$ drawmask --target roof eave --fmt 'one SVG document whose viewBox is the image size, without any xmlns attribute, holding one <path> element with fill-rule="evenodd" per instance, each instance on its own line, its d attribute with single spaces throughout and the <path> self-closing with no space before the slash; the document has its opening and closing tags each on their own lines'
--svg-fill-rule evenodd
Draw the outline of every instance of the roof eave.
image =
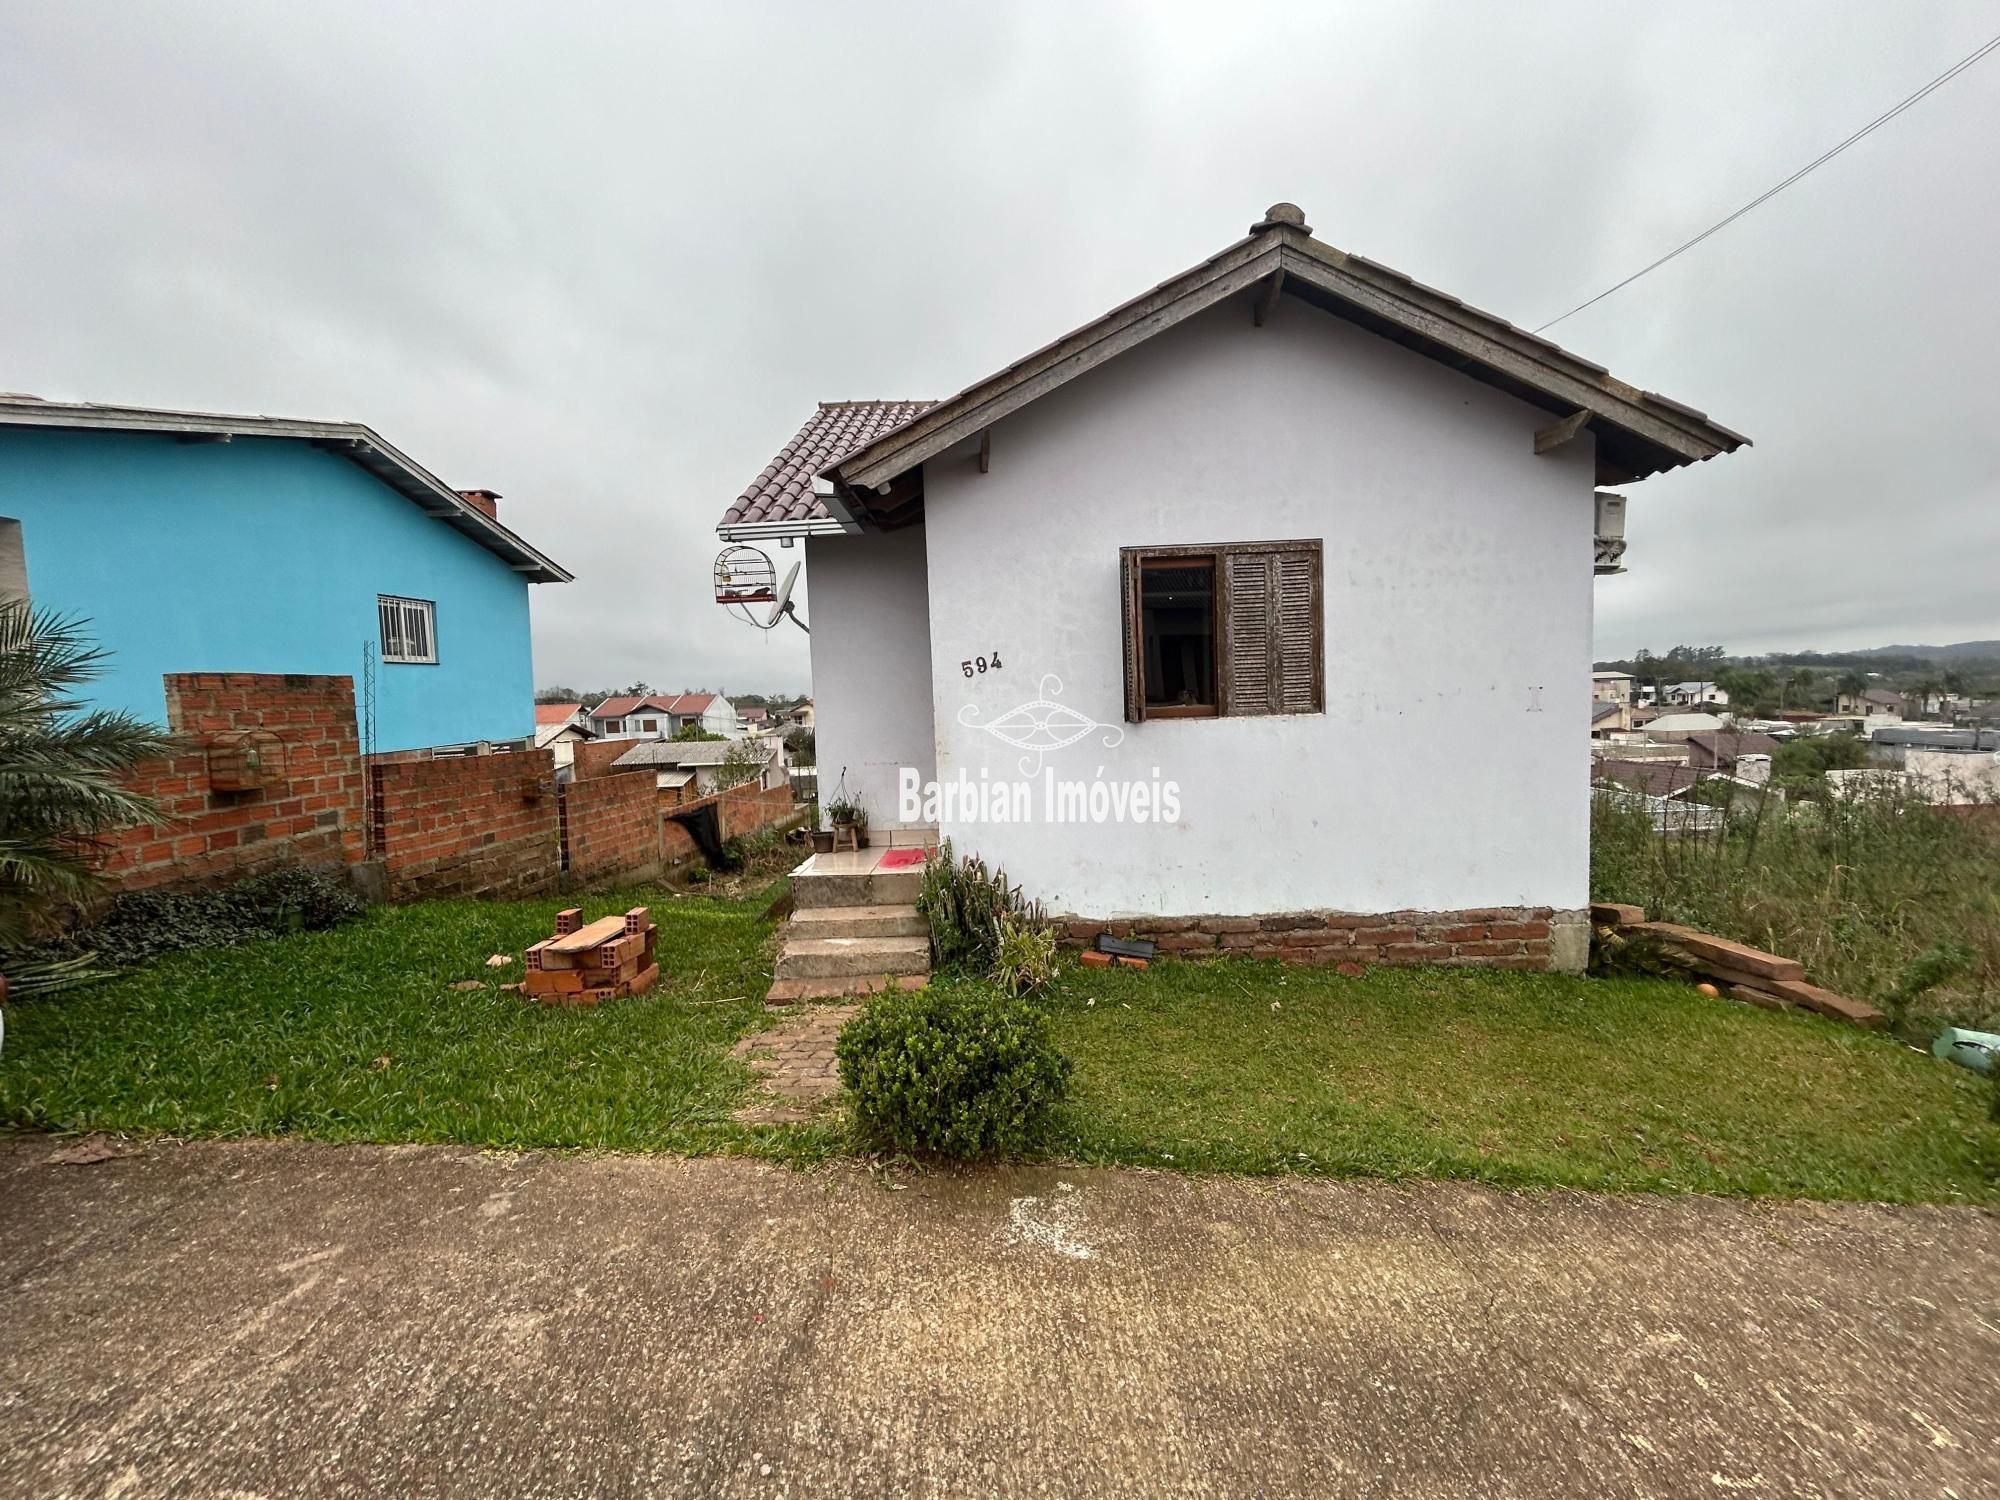
<svg viewBox="0 0 2000 1500">
<path fill-rule="evenodd" d="M 1279 224 L 1239 241 L 1198 265 L 915 417 L 821 472 L 840 490 L 885 493 L 898 477 L 1093 367 L 1270 276 L 1293 295 L 1418 347 L 1423 352 L 1556 413 L 1587 412 L 1587 424 L 1613 461 L 1613 478 L 1624 483 L 1746 446 L 1750 441 L 1694 409 L 1618 381 L 1606 369 L 1514 325 L 1358 256 L 1347 254 L 1294 227 Z"/>
<path fill-rule="evenodd" d="M 724 540 L 732 542 L 849 534 L 862 529 L 850 520 L 845 523 L 837 517 L 829 516 L 762 522 L 724 522 L 716 528 L 718 536 Z"/>
<path fill-rule="evenodd" d="M 302 440 L 348 459 L 423 509 L 428 516 L 442 520 L 499 556 L 530 582 L 569 582 L 573 575 L 500 523 L 483 512 L 363 424 L 249 416 L 237 416 L 35 401 L 0 403 L 0 426 L 39 427 L 143 432 L 225 440 L 240 436 Z"/>
</svg>

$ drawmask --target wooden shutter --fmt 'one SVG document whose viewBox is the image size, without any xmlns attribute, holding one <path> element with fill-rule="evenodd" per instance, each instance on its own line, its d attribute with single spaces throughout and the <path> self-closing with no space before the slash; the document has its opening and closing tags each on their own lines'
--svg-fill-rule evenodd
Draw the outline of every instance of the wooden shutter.
<svg viewBox="0 0 2000 1500">
<path fill-rule="evenodd" d="M 1120 549 L 1120 577 L 1124 683 L 1124 717 L 1127 722 L 1143 722 L 1145 715 L 1141 655 L 1143 648 L 1141 617 L 1140 553 L 1134 549 Z"/>
<path fill-rule="evenodd" d="M 1245 551 L 1225 553 L 1224 668 L 1227 684 L 1223 710 L 1231 716 L 1277 713 L 1277 689 L 1282 670 L 1275 647 L 1275 612 L 1278 600 L 1274 554 Z"/>
<path fill-rule="evenodd" d="M 1323 711 L 1323 612 L 1320 595 L 1320 553 L 1316 549 L 1275 553 L 1277 584 L 1276 654 L 1280 663 L 1276 710 L 1285 713 L 1315 713 Z"/>
<path fill-rule="evenodd" d="M 1323 711 L 1323 651 L 1321 634 L 1320 549 L 1315 545 L 1226 549 L 1223 553 L 1226 588 L 1224 643 L 1225 712 L 1233 716 Z"/>
</svg>

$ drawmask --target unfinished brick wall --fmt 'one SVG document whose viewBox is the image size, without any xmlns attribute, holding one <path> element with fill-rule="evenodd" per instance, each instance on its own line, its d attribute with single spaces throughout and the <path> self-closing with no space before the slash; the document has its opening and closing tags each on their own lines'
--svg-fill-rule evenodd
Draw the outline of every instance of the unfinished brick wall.
<svg viewBox="0 0 2000 1500">
<path fill-rule="evenodd" d="M 118 887 L 134 889 L 173 883 L 221 883 L 287 863 L 334 867 L 371 859 L 382 864 L 392 901 L 458 896 L 516 897 L 598 882 L 645 878 L 697 854 L 684 829 L 664 822 L 652 770 L 612 773 L 608 764 L 633 743 L 579 744 L 579 780 L 557 791 L 551 750 L 433 759 L 418 751 L 363 758 L 359 749 L 353 683 L 348 677 L 209 673 L 166 677 L 167 725 L 183 743 L 174 755 L 138 767 L 132 783 L 156 801 L 169 820 L 163 827 L 126 829 L 110 837 L 103 869 Z M 789 791 L 761 792 L 753 783 L 708 800 L 718 801 L 724 838 L 745 834 L 790 811 Z M 223 766 L 243 764 L 241 735 L 268 731 L 267 760 L 284 762 L 270 785 L 247 791 L 216 790 Z M 570 866 L 564 870 L 561 849 L 567 836 Z"/>
<path fill-rule="evenodd" d="M 1073 919 L 1067 923 L 1067 939 L 1078 946 L 1093 942 L 1099 933 L 1154 939 L 1162 952 L 1187 957 L 1229 954 L 1332 966 L 1353 974 L 1370 965 L 1441 965 L 1546 971 L 1552 967 L 1551 933 L 1559 915 L 1549 908 L 1489 908 L 1450 912 L 1401 911 L 1381 914 L 1302 912 L 1252 917 L 1147 917 L 1105 920 Z"/>
<path fill-rule="evenodd" d="M 575 884 L 650 876 L 659 872 L 663 857 L 661 818 L 654 776 L 649 770 L 638 774 L 615 774 L 575 780 L 562 789 L 569 852 L 568 879 Z"/>
<path fill-rule="evenodd" d="M 613 771 L 612 764 L 618 757 L 628 752 L 642 742 L 636 739 L 610 739 L 595 741 L 579 741 L 574 745 L 573 776 L 578 781 L 597 778 L 611 774 L 635 774 L 632 770 Z M 636 774 L 650 774 L 651 767 L 636 768 Z"/>
<path fill-rule="evenodd" d="M 722 839 L 746 836 L 767 825 L 791 816 L 797 809 L 788 786 L 764 791 L 753 782 L 729 790 L 698 797 L 682 794 L 692 792 L 692 786 L 680 789 L 663 789 L 657 794 L 662 815 L 661 837 L 664 862 L 671 868 L 697 856 L 699 851 L 688 831 L 679 823 L 664 815 L 670 812 L 684 814 L 710 804 L 717 806 Z"/>
<path fill-rule="evenodd" d="M 178 882 L 220 883 L 288 863 L 335 867 L 359 858 L 362 844 L 362 780 L 352 679 L 344 676 L 198 673 L 165 677 L 167 726 L 184 744 L 173 756 L 139 766 L 131 784 L 154 799 L 169 820 L 165 826 L 128 829 L 111 836 L 103 871 L 120 887 L 136 889 Z M 224 752 L 235 736 L 258 729 L 271 731 L 282 746 L 283 772 L 275 784 L 248 791 L 217 791 L 211 786 L 210 751 Z"/>
<path fill-rule="evenodd" d="M 559 884 L 558 819 L 552 751 L 546 750 L 432 759 L 401 755 L 376 757 L 369 764 L 374 812 L 372 850 L 387 874 L 392 901 L 453 896 L 517 897 L 553 890 Z"/>
<path fill-rule="evenodd" d="M 791 815 L 798 808 L 787 784 L 766 791 L 752 781 L 719 794 L 724 837 L 744 836 Z"/>
</svg>

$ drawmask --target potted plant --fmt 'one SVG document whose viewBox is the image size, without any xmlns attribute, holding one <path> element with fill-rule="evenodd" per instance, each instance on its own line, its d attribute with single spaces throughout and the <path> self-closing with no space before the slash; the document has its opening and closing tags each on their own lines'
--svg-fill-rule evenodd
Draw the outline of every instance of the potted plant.
<svg viewBox="0 0 2000 1500">
<path fill-rule="evenodd" d="M 822 827 L 819 805 L 815 802 L 812 806 L 808 822 L 811 832 L 811 841 L 814 852 L 819 853 L 831 852 L 833 845 L 833 834 L 830 827 Z"/>
<path fill-rule="evenodd" d="M 827 805 L 827 814 L 832 828 L 836 830 L 844 828 L 853 830 L 856 848 L 867 846 L 867 814 L 861 806 L 842 793 Z"/>
</svg>

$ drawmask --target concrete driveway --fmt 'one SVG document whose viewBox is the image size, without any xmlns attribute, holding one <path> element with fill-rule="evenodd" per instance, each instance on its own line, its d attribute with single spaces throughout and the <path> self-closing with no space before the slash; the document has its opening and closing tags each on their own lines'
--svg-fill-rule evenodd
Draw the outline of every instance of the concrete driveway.
<svg viewBox="0 0 2000 1500">
<path fill-rule="evenodd" d="M 1252 1495 L 1511 1496 L 1985 1496 L 2000 1489 L 2000 1221 L 1978 1212 L 1623 1198 L 1050 1170 L 888 1177 L 849 1167 L 807 1177 L 748 1162 L 480 1156 L 455 1150 L 254 1143 L 156 1144 L 92 1166 L 51 1164 L 62 1142 L 0 1141 L 0 1492 L 8 1496 Z"/>
</svg>

